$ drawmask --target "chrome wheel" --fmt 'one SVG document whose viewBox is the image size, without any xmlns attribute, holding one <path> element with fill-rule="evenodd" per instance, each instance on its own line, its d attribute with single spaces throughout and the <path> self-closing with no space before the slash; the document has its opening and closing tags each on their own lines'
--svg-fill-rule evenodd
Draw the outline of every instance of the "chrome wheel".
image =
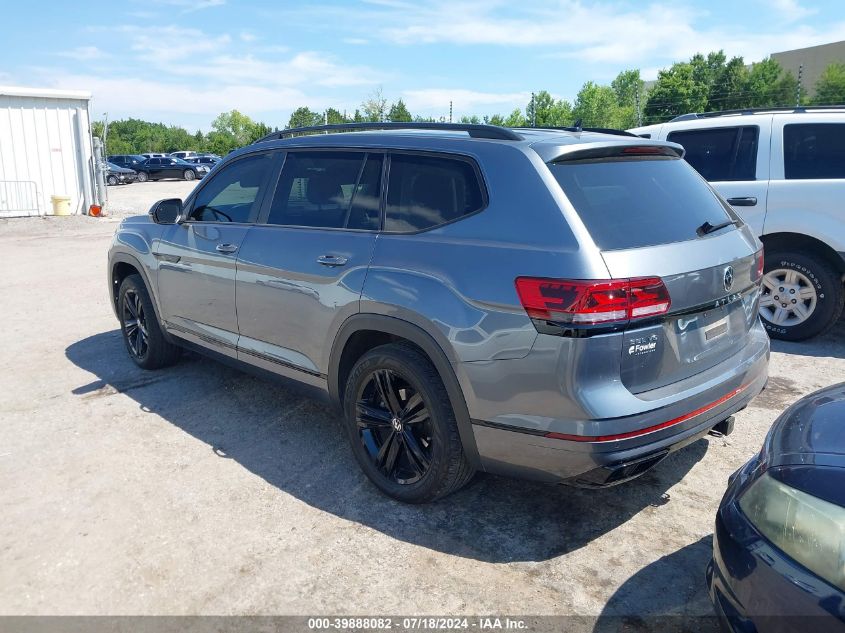
<svg viewBox="0 0 845 633">
<path fill-rule="evenodd" d="M 185 180 L 190 181 L 195 180 L 196 176 L 195 172 L 191 170 L 185 170 L 184 175 Z"/>
<path fill-rule="evenodd" d="M 146 354 L 149 346 L 146 316 L 140 296 L 131 288 L 124 293 L 122 317 L 124 335 L 129 352 L 138 359 L 143 358 Z"/>
<path fill-rule="evenodd" d="M 373 463 L 381 474 L 393 482 L 401 484 L 412 484 L 422 479 L 431 467 L 433 432 L 429 411 L 419 392 L 397 373 L 389 369 L 379 369 L 372 372 L 364 382 L 356 401 L 356 421 L 359 438 Z"/>
<path fill-rule="evenodd" d="M 815 286 L 809 278 L 802 273 L 792 269 L 775 269 L 765 274 L 762 281 L 763 285 L 760 301 L 760 313 L 763 318 L 774 325 L 787 327 L 798 325 L 806 321 L 813 313 L 816 307 L 818 298 Z"/>
</svg>

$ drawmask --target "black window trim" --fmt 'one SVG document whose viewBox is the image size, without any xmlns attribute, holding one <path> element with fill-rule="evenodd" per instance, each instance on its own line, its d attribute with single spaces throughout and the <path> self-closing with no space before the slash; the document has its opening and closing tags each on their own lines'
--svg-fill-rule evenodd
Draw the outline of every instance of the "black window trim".
<svg viewBox="0 0 845 633">
<path fill-rule="evenodd" d="M 280 164 L 274 169 L 275 184 L 267 189 L 259 214 L 252 224 L 283 229 L 310 230 L 358 233 L 374 233 L 394 236 L 405 235 L 416 235 L 452 224 L 481 213 L 489 207 L 489 196 L 485 178 L 481 169 L 475 158 L 467 154 L 440 150 L 425 150 L 364 146 L 326 146 L 316 147 L 308 145 L 287 147 L 270 151 L 281 156 Z M 379 154 L 383 155 L 381 182 L 379 224 L 378 229 L 354 229 L 343 227 L 320 227 L 297 225 L 271 224 L 267 222 L 270 210 L 288 153 L 301 153 L 304 152 L 355 152 L 365 154 Z M 395 154 L 424 156 L 464 161 L 471 165 L 481 192 L 482 204 L 477 210 L 445 222 L 415 231 L 388 231 L 384 230 L 386 219 L 386 204 L 391 158 Z"/>
<path fill-rule="evenodd" d="M 185 200 L 183 206 L 183 219 L 179 224 L 191 225 L 195 224 L 202 225 L 241 226 L 251 226 L 256 225 L 267 202 L 273 198 L 268 197 L 269 186 L 265 186 L 261 201 L 257 207 L 258 211 L 252 211 L 249 219 L 245 222 L 201 221 L 190 219 L 190 215 L 193 211 L 193 206 L 196 198 L 202 190 L 206 187 L 228 167 L 242 160 L 264 154 L 271 155 L 271 163 L 269 173 L 271 178 L 280 171 L 279 167 L 280 155 L 284 153 L 263 148 L 262 149 L 244 154 L 227 162 L 225 166 L 214 174 L 212 178 L 207 177 L 203 179 Z M 269 181 L 264 184 L 269 185 Z"/>
<path fill-rule="evenodd" d="M 340 231 L 352 233 L 379 233 L 382 229 L 384 220 L 385 192 L 385 167 L 388 161 L 388 150 L 379 148 L 339 147 L 321 147 L 317 148 L 307 147 L 294 147 L 275 151 L 282 156 L 280 164 L 274 174 L 275 182 L 272 186 L 272 194 L 269 190 L 255 224 L 267 227 L 285 229 L 331 231 Z M 300 225 L 277 224 L 268 222 L 270 211 L 287 157 L 287 153 L 301 153 L 303 152 L 328 152 L 333 153 L 340 152 L 359 153 L 364 155 L 364 161 L 371 154 L 375 155 L 382 154 L 382 168 L 379 207 L 379 223 L 376 229 L 355 229 L 343 227 L 323 227 Z M 362 168 L 364 164 L 362 159 Z"/>
<path fill-rule="evenodd" d="M 382 212 L 381 233 L 385 235 L 416 235 L 437 229 L 466 219 L 482 212 L 489 207 L 489 197 L 485 179 L 477 161 L 472 157 L 465 154 L 439 151 L 392 149 L 388 150 L 387 173 L 384 182 L 384 188 L 382 206 Z M 481 194 L 481 206 L 474 211 L 445 222 L 414 231 L 385 231 L 386 219 L 386 202 L 388 191 L 388 184 L 391 159 L 393 155 L 412 155 L 463 161 L 469 164 L 473 169 Z"/>
<path fill-rule="evenodd" d="M 737 154 L 738 153 L 743 129 L 750 128 L 754 130 L 755 134 L 756 147 L 758 154 L 755 155 L 754 166 L 754 178 L 750 179 L 712 180 L 707 182 L 754 182 L 758 181 L 757 174 L 757 165 L 759 153 L 761 149 L 759 144 L 760 136 L 760 125 L 754 124 L 742 125 L 720 126 L 675 129 L 671 130 L 667 135 L 666 140 L 670 142 L 678 142 L 670 138 L 673 134 L 686 133 L 708 132 L 726 130 L 734 130 L 733 154 L 731 161 L 731 171 L 735 170 Z"/>
</svg>

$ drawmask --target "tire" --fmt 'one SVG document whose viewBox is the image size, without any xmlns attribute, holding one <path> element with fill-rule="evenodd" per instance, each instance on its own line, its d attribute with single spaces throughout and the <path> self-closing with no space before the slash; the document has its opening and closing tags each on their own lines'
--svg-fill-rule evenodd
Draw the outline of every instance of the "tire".
<svg viewBox="0 0 845 633">
<path fill-rule="evenodd" d="M 140 182 L 146 182 L 150 179 L 149 178 L 148 174 L 145 172 L 139 172 L 137 178 L 139 183 Z"/>
<path fill-rule="evenodd" d="M 368 352 L 357 361 L 347 379 L 343 405 L 344 423 L 355 457 L 365 474 L 386 495 L 405 503 L 426 503 L 445 497 L 468 483 L 475 473 L 463 450 L 454 413 L 441 378 L 427 357 L 417 348 L 409 344 L 399 343 L 380 346 Z M 391 377 L 386 387 L 395 397 L 394 406 L 378 406 L 381 395 L 386 393 L 384 375 Z M 391 409 L 407 407 L 418 395 L 421 401 L 405 415 L 392 415 Z M 392 454 L 392 466 L 387 466 Z"/>
<path fill-rule="evenodd" d="M 191 181 L 196 179 L 196 175 L 194 171 L 189 169 L 184 171 L 183 175 L 185 180 L 187 181 Z"/>
<path fill-rule="evenodd" d="M 760 317 L 771 338 L 789 341 L 800 341 L 822 334 L 832 327 L 842 314 L 845 291 L 840 275 L 830 262 L 820 256 L 801 251 L 780 250 L 765 254 L 763 287 L 760 302 Z"/>
<path fill-rule="evenodd" d="M 134 274 L 126 277 L 121 284 L 118 295 L 118 312 L 123 338 L 127 351 L 134 362 L 140 367 L 147 370 L 154 370 L 174 364 L 178 359 L 181 351 L 179 347 L 167 341 L 160 327 L 150 296 L 140 275 Z"/>
<path fill-rule="evenodd" d="M 113 186 L 117 185 L 118 181 L 117 177 L 111 175 L 107 177 L 107 184 Z"/>
</svg>

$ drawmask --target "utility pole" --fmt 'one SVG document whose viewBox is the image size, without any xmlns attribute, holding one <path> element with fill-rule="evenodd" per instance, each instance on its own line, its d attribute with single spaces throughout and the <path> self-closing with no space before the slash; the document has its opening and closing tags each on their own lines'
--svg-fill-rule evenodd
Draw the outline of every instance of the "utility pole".
<svg viewBox="0 0 845 633">
<path fill-rule="evenodd" d="M 449 114 L 449 123 L 452 123 L 453 119 L 453 103 L 450 99 Z"/>
<path fill-rule="evenodd" d="M 532 120 L 531 123 L 532 127 L 536 127 L 536 111 L 535 98 L 535 94 L 536 93 L 532 92 L 531 97 Z"/>
<path fill-rule="evenodd" d="M 796 107 L 800 106 L 801 90 L 801 86 L 803 70 L 803 63 L 799 65 L 798 76 L 797 88 L 796 95 Z"/>
<path fill-rule="evenodd" d="M 637 124 L 638 127 L 642 125 L 641 109 L 640 104 L 640 90 L 638 85 L 635 95 L 636 108 Z"/>
<path fill-rule="evenodd" d="M 108 114 L 107 111 L 104 115 L 104 120 L 103 143 L 103 157 L 108 156 L 107 147 L 107 140 L 109 123 L 108 118 Z"/>
</svg>

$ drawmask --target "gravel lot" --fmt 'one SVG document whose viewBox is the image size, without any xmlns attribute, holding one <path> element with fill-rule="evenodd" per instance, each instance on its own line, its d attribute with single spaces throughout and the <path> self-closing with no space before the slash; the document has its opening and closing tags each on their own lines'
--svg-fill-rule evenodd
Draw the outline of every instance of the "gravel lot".
<svg viewBox="0 0 845 633">
<path fill-rule="evenodd" d="M 0 336 L 3 387 L 0 397 L 0 614 L 540 614 L 625 615 L 637 631 L 648 616 L 712 614 L 702 575 L 711 550 L 712 522 L 728 476 L 758 449 L 772 420 L 793 399 L 845 378 L 845 320 L 828 336 L 803 344 L 774 343 L 769 388 L 738 416 L 736 432 L 728 438 L 708 437 L 675 454 L 636 482 L 603 491 L 580 491 L 479 475 L 468 488 L 435 505 L 406 507 L 379 495 L 355 465 L 332 411 L 287 390 L 190 354 L 171 369 L 145 374 L 126 356 L 108 300 L 105 273 L 106 252 L 119 215 L 145 211 L 154 199 L 186 195 L 194 184 L 174 181 L 110 187 L 111 219 L 63 218 L 0 220 L 0 290 L 5 321 Z"/>
</svg>

